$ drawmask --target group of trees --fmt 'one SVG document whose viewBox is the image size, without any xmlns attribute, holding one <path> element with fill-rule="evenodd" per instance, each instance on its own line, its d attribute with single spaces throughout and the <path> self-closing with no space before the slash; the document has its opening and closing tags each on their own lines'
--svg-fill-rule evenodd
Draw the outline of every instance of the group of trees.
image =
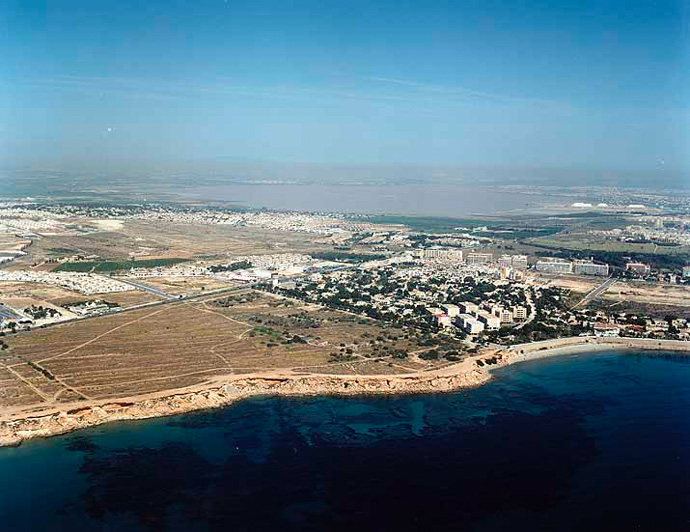
<svg viewBox="0 0 690 532">
<path fill-rule="evenodd" d="M 250 268 L 254 265 L 249 261 L 239 261 L 232 263 L 228 265 L 213 265 L 209 267 L 209 271 L 213 273 L 241 270 Z"/>
</svg>

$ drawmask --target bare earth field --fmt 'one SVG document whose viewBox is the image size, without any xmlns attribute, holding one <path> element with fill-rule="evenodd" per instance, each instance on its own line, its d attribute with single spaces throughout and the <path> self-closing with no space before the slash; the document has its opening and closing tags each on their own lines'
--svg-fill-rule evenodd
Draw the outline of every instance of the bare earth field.
<svg viewBox="0 0 690 532">
<path fill-rule="evenodd" d="M 125 308 L 161 300 L 156 296 L 147 292 L 135 290 L 119 293 L 111 293 L 100 295 L 87 296 L 55 286 L 40 283 L 24 282 L 0 281 L 0 302 L 15 307 L 14 301 L 20 301 L 29 304 L 59 307 L 63 305 L 98 299 L 103 299 L 110 302 L 116 303 Z"/>
<path fill-rule="evenodd" d="M 681 285 L 650 283 L 639 281 L 618 281 L 599 298 L 614 302 L 633 302 L 648 305 L 660 305 L 676 307 L 690 307 L 690 287 Z M 546 277 L 542 275 L 541 280 L 548 280 L 551 285 L 583 294 L 588 293 L 602 283 L 603 279 L 595 279 L 552 276 Z"/>
<path fill-rule="evenodd" d="M 4 338 L 10 347 L 0 355 L 0 411 L 33 409 L 78 400 L 95 400 L 126 397 L 181 388 L 203 383 L 212 377 L 275 370 L 288 370 L 296 374 L 327 373 L 353 374 L 402 373 L 414 371 L 420 365 L 404 361 L 399 364 L 389 354 L 397 350 L 413 351 L 417 346 L 403 337 L 402 331 L 389 328 L 342 313 L 330 311 L 251 291 L 245 291 L 236 295 L 188 302 L 174 302 L 161 306 L 59 325 Z M 332 361 L 332 354 L 347 350 L 351 351 L 343 361 Z"/>
<path fill-rule="evenodd" d="M 12 264 L 12 268 L 24 268 L 51 258 L 81 254 L 87 256 L 93 255 L 110 260 L 125 260 L 132 256 L 139 258 L 195 258 L 204 257 L 221 258 L 257 254 L 268 254 L 284 252 L 306 253 L 316 250 L 331 250 L 330 239 L 302 233 L 282 231 L 278 232 L 255 228 L 217 225 L 184 225 L 135 220 L 117 220 L 118 231 L 108 230 L 111 225 L 100 223 L 100 230 L 91 229 L 87 232 L 76 232 L 44 236 L 36 240 L 32 246 L 30 256 L 18 259 Z"/>
</svg>

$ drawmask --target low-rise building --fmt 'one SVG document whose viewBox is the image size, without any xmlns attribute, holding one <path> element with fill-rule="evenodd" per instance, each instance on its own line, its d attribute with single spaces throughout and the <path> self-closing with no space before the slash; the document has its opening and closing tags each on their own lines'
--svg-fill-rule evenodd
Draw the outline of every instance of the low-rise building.
<svg viewBox="0 0 690 532">
<path fill-rule="evenodd" d="M 651 267 L 647 264 L 636 262 L 628 262 L 626 265 L 626 271 L 638 275 L 647 275 L 651 272 Z"/>
<path fill-rule="evenodd" d="M 615 337 L 620 335 L 620 328 L 618 325 L 606 323 L 597 323 L 593 325 L 595 335 L 599 337 Z"/>
</svg>

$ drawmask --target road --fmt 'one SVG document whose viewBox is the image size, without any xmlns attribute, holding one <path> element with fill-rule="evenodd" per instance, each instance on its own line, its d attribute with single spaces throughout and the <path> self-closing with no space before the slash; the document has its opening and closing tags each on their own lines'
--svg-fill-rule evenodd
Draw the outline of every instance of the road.
<svg viewBox="0 0 690 532">
<path fill-rule="evenodd" d="M 118 277 L 117 280 L 124 283 L 134 287 L 138 289 L 169 300 L 175 300 L 180 299 L 179 296 L 172 295 L 150 286 L 137 282 Z M 106 277 L 110 280 L 112 278 Z"/>
<path fill-rule="evenodd" d="M 579 302 L 572 307 L 573 309 L 585 305 L 590 301 L 600 296 L 618 280 L 614 278 L 609 277 L 606 281 L 583 297 Z"/>
</svg>

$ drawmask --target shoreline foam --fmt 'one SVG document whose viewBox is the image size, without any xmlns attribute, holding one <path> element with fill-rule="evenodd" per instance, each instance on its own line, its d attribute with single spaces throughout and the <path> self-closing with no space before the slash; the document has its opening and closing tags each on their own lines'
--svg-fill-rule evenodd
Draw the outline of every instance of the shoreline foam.
<svg viewBox="0 0 690 532">
<path fill-rule="evenodd" d="M 174 415 L 199 410 L 225 406 L 246 398 L 263 395 L 309 396 L 318 395 L 381 395 L 444 392 L 481 385 L 492 379 L 491 370 L 517 363 L 547 357 L 583 352 L 629 349 L 690 352 L 690 342 L 619 338 L 574 337 L 517 345 L 472 356 L 456 364 L 432 371 L 399 375 L 365 375 L 293 374 L 289 372 L 271 372 L 252 374 L 223 376 L 202 384 L 182 389 L 113 400 L 93 401 L 87 404 L 77 403 L 22 410 L 0 414 L 0 446 L 13 446 L 33 438 L 53 436 L 114 421 L 141 419 Z"/>
</svg>

